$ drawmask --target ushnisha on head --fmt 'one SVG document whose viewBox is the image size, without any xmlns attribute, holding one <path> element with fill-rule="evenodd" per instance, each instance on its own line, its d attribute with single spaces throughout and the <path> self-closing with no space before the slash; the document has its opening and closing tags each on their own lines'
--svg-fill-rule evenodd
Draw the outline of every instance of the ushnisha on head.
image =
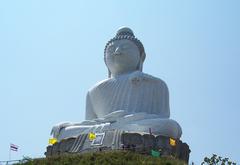
<svg viewBox="0 0 240 165">
<path fill-rule="evenodd" d="M 145 53 L 143 45 L 140 40 L 139 40 L 135 37 L 133 32 L 130 28 L 126 27 L 121 27 L 117 32 L 116 36 L 109 41 L 107 43 L 104 50 L 104 60 L 109 72 L 108 77 L 112 77 L 137 70 L 142 71 L 143 61 L 144 63 L 145 57 Z"/>
</svg>

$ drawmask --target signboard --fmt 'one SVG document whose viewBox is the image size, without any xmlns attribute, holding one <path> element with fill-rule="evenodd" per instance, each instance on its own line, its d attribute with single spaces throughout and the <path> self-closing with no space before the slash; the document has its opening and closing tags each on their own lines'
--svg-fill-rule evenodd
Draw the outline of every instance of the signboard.
<svg viewBox="0 0 240 165">
<path fill-rule="evenodd" d="M 102 145 L 103 140 L 105 135 L 105 133 L 95 133 L 96 137 L 95 138 L 92 142 L 91 145 Z"/>
</svg>

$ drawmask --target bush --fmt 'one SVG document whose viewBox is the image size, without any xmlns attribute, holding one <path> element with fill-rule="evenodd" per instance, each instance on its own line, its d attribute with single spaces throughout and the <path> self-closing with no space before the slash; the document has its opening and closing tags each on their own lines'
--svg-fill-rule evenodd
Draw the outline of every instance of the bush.
<svg viewBox="0 0 240 165">
<path fill-rule="evenodd" d="M 58 156 L 49 157 L 49 158 L 34 159 L 30 159 L 21 165 L 136 165 L 134 164 L 141 165 L 150 165 L 148 164 L 155 165 L 185 165 L 186 163 L 182 161 L 176 159 L 172 157 L 153 157 L 148 155 L 144 155 L 128 151 L 110 151 L 106 152 L 97 152 L 93 153 L 77 154 L 70 154 Z"/>
<path fill-rule="evenodd" d="M 205 157 L 204 160 L 201 164 L 202 165 L 206 165 L 204 164 L 211 165 L 236 165 L 236 163 L 229 160 L 229 158 L 223 158 L 220 156 L 215 155 L 217 154 L 213 154 L 211 158 Z"/>
</svg>

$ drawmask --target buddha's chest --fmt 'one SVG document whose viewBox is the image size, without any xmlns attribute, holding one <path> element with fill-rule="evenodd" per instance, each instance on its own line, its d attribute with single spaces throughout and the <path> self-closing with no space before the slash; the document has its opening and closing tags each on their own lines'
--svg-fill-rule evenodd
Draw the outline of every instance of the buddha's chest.
<svg viewBox="0 0 240 165">
<path fill-rule="evenodd" d="M 91 93 L 91 100 L 94 110 L 98 117 L 102 117 L 112 112 L 119 110 L 124 110 L 129 113 L 134 112 L 141 112 L 154 111 L 158 106 L 158 101 L 157 101 L 161 96 L 161 95 L 157 89 L 155 84 L 151 82 L 145 81 L 134 82 L 127 79 L 123 80 L 117 81 L 111 81 L 101 85 L 93 90 Z"/>
</svg>

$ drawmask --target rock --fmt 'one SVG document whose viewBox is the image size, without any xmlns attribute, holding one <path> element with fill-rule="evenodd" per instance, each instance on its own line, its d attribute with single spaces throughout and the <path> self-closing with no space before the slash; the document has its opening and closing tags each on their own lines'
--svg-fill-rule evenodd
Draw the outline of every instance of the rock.
<svg viewBox="0 0 240 165">
<path fill-rule="evenodd" d="M 180 140 L 176 139 L 176 146 L 171 146 L 169 142 L 170 137 L 160 136 L 155 136 L 150 134 L 140 133 L 133 133 L 123 132 L 119 130 L 111 130 L 109 131 L 100 133 L 103 138 L 101 144 L 94 145 L 93 142 L 88 139 L 88 134 L 82 134 L 76 138 L 72 138 L 66 139 L 62 141 L 51 146 L 48 146 L 45 154 L 47 157 L 51 156 L 64 154 L 71 153 L 79 153 L 96 152 L 100 152 L 108 150 L 131 150 L 140 153 L 150 154 L 150 152 L 152 149 L 160 151 L 162 156 L 169 156 L 171 155 L 188 163 L 189 157 L 189 153 L 191 152 L 188 145 Z"/>
</svg>

